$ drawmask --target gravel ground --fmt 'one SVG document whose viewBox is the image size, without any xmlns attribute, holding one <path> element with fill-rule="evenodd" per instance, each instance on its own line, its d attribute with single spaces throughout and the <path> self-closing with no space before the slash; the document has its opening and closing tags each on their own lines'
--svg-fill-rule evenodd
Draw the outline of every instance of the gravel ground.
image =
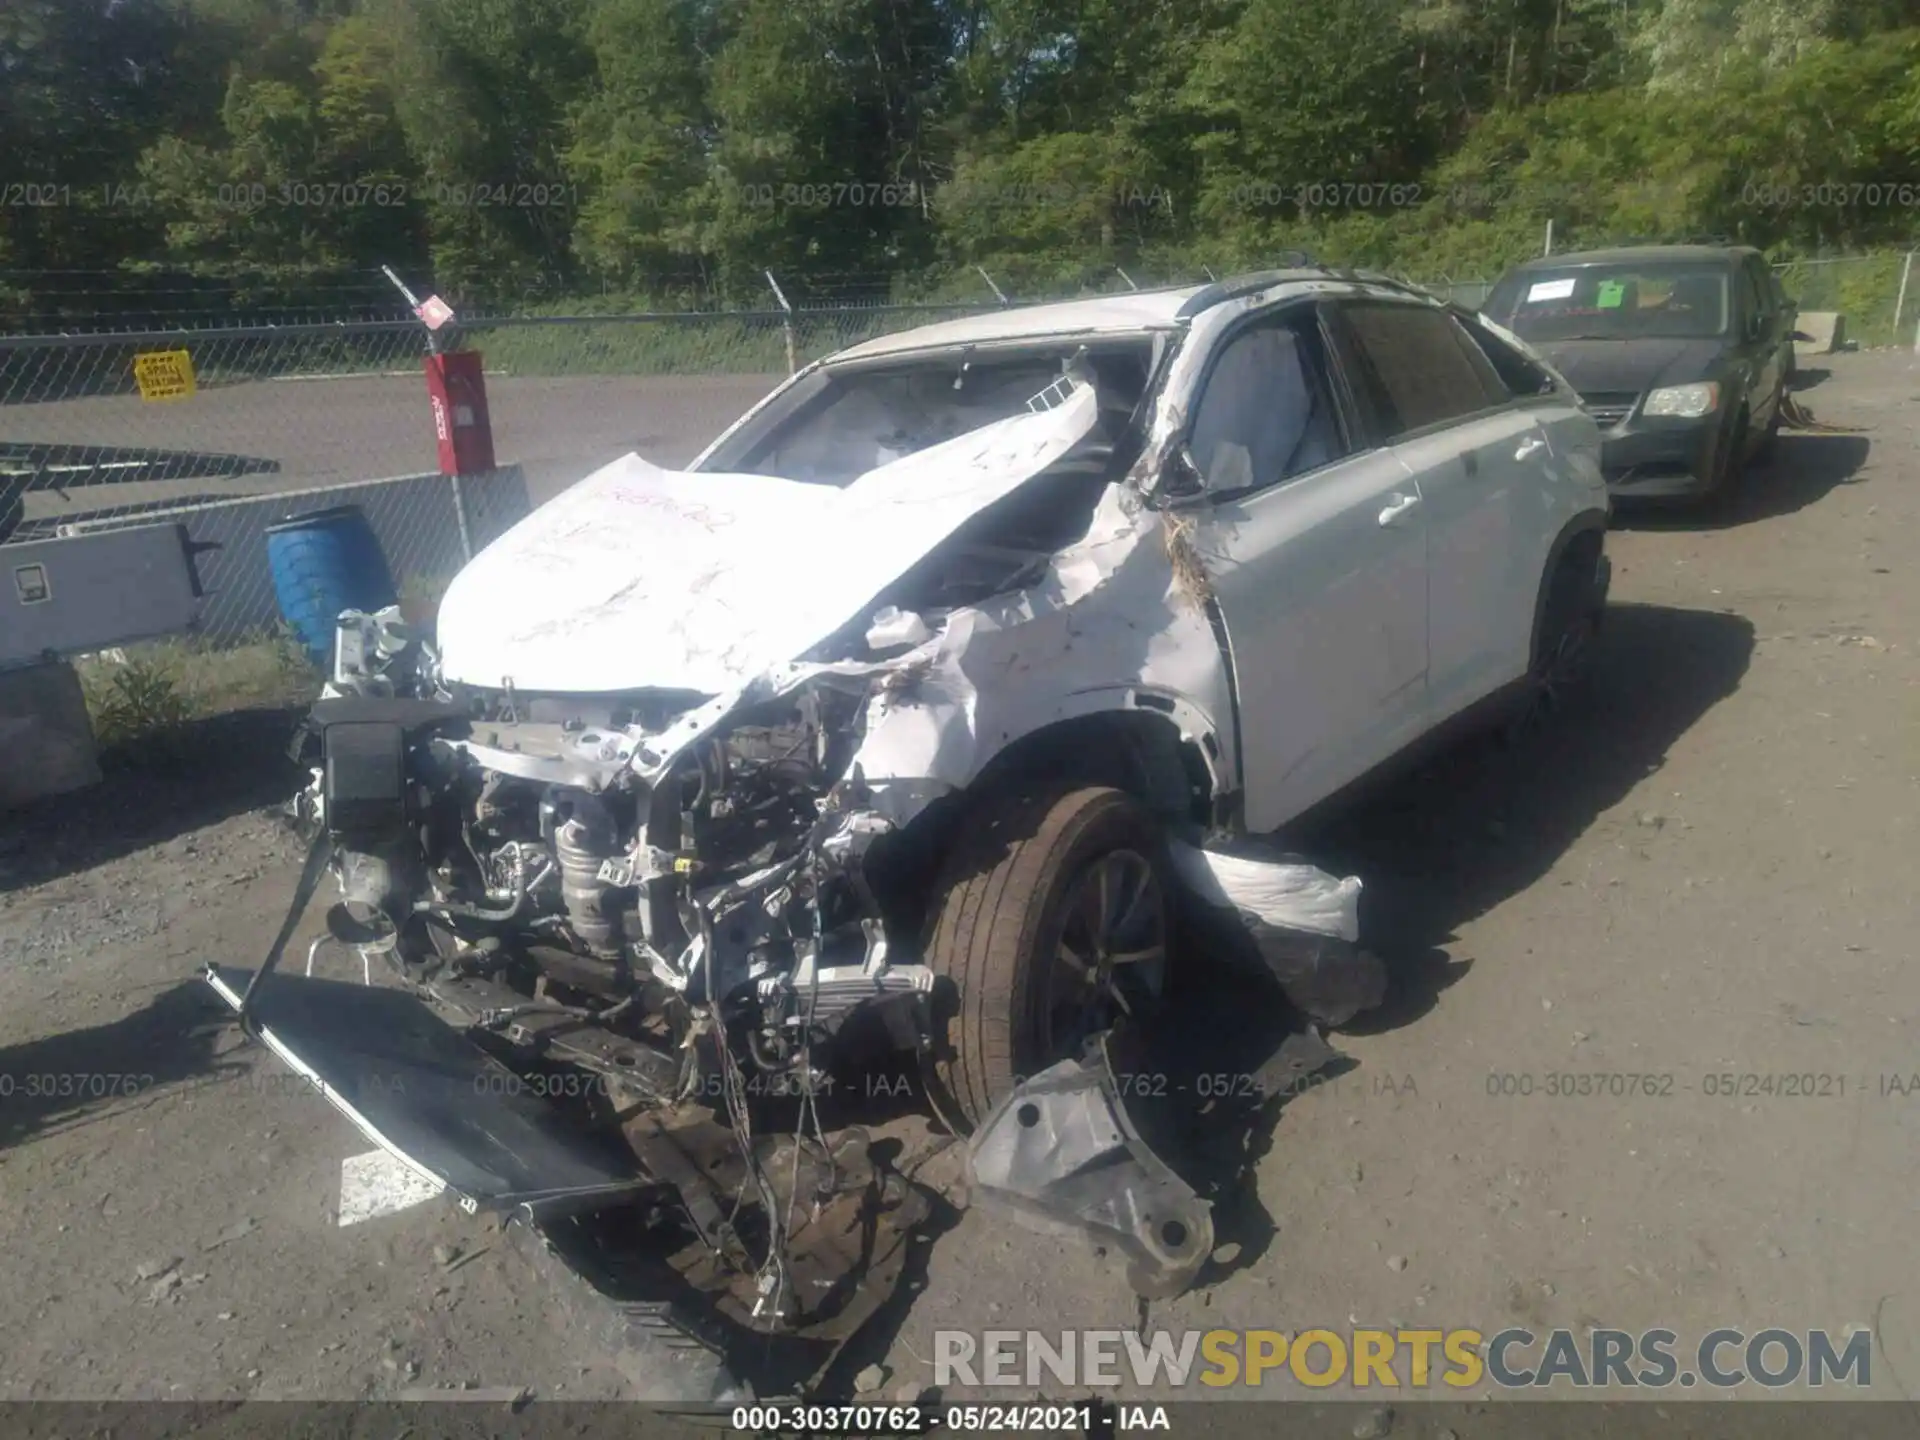
<svg viewBox="0 0 1920 1440">
<path fill-rule="evenodd" d="M 1220 1255 L 1196 1291 L 1152 1310 L 1154 1326 L 1547 1325 L 1876 1329 L 1877 1387 L 1920 1379 L 1920 1259 L 1905 1241 L 1920 1173 L 1920 1099 L 1886 1091 L 1919 1070 L 1920 984 L 1912 976 L 1920 579 L 1908 547 L 1920 529 L 1919 374 L 1907 355 L 1840 355 L 1802 398 L 1824 419 L 1865 427 L 1864 435 L 1788 435 L 1733 517 L 1718 525 L 1626 520 L 1612 540 L 1616 593 L 1589 705 L 1517 754 L 1470 743 L 1367 797 L 1308 837 L 1317 858 L 1365 878 L 1365 936 L 1396 970 L 1389 1009 L 1337 1042 L 1358 1067 L 1256 1120 L 1250 1184 L 1219 1212 Z M 254 964 L 284 909 L 299 857 L 266 810 L 292 783 L 277 755 L 287 716 L 230 717 L 186 758 L 117 775 L 108 787 L 9 818 L 0 840 L 0 1237 L 9 1262 L 0 1304 L 0 1398 L 371 1398 L 410 1384 L 525 1385 L 559 1399 L 618 1395 L 622 1384 L 544 1320 L 541 1294 L 487 1223 L 435 1202 L 345 1229 L 335 1223 L 340 1162 L 368 1145 L 240 1038 L 188 977 L 202 960 Z M 882 1364 L 888 1391 L 928 1381 L 936 1328 L 1134 1326 L 1138 1313 L 1118 1270 L 1079 1249 L 968 1214 L 934 1243 L 921 1288 L 855 1342 L 840 1371 Z M 1671 1075 L 1667 1095 L 1548 1097 L 1547 1075 Z M 1720 1074 L 1831 1076 L 1812 1097 L 1710 1094 Z M 31 1094 L 43 1075 L 133 1075 L 132 1094 L 79 1098 Z M 434 1251 L 451 1244 L 475 1257 L 451 1269 Z"/>
</svg>

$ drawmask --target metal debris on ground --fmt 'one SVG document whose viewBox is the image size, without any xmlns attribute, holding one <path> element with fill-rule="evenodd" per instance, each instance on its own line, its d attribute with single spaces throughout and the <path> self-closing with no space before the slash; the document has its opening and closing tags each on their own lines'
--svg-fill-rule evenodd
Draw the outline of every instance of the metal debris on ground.
<svg viewBox="0 0 1920 1440">
<path fill-rule="evenodd" d="M 411 1386 L 401 1390 L 396 1397 L 403 1402 L 459 1402 L 505 1405 L 517 1409 L 532 1397 L 527 1386 L 496 1386 L 471 1388 Z"/>
<path fill-rule="evenodd" d="M 258 1223 L 249 1216 L 234 1224 L 203 1245 L 202 1251 L 211 1251 L 249 1235 L 259 1228 Z"/>
<path fill-rule="evenodd" d="M 1138 1295 L 1152 1299 L 1172 1298 L 1186 1289 L 1215 1248 L 1210 1206 L 1142 1138 L 1124 1103 L 1107 1036 L 1096 1041 L 1085 1060 L 1064 1060 L 1017 1087 L 991 1114 L 970 1142 L 968 1172 L 971 1195 L 1043 1230 L 1077 1232 L 1118 1250 L 1127 1263 L 1127 1279 Z"/>
<path fill-rule="evenodd" d="M 1863 433 L 1863 427 L 1846 426 L 1818 420 L 1790 394 L 1783 394 L 1780 403 L 1781 421 L 1784 428 L 1811 433 L 1846 434 Z"/>
</svg>

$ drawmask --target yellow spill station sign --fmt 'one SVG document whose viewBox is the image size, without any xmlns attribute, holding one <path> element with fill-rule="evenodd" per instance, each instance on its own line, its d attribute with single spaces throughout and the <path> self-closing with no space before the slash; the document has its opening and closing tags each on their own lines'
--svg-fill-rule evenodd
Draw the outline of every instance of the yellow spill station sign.
<svg viewBox="0 0 1920 1440">
<path fill-rule="evenodd" d="M 134 373 L 141 397 L 145 402 L 181 399 L 193 396 L 196 391 L 194 372 L 188 352 L 184 350 L 139 353 L 134 360 Z"/>
</svg>

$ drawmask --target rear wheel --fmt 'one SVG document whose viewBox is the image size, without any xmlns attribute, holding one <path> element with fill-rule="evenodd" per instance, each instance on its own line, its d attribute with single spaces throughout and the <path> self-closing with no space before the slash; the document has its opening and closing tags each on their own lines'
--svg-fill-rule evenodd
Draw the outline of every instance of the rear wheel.
<svg viewBox="0 0 1920 1440">
<path fill-rule="evenodd" d="M 931 969 L 946 978 L 929 1077 L 939 1110 L 956 1129 L 971 1130 L 1024 1078 L 1079 1052 L 1088 1039 L 1123 1019 L 1142 1018 L 1158 1006 L 1166 989 L 1171 915 L 1169 870 L 1161 828 L 1141 804 L 1115 788 L 1087 787 L 989 803 L 969 827 L 949 859 L 935 899 L 927 956 Z"/>
<path fill-rule="evenodd" d="M 1507 740 L 1517 742 L 1535 734 L 1572 707 L 1589 678 L 1601 612 L 1593 600 L 1593 569 L 1596 557 L 1583 550 L 1560 559 L 1551 578 L 1521 707 L 1508 727 Z"/>
</svg>

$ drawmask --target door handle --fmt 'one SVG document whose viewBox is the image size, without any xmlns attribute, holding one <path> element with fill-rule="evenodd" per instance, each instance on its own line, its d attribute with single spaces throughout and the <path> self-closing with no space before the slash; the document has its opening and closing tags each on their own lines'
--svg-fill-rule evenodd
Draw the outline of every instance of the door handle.
<svg viewBox="0 0 1920 1440">
<path fill-rule="evenodd" d="M 1521 442 L 1514 455 L 1515 461 L 1525 461 L 1546 448 L 1546 441 L 1538 437 L 1531 437 Z"/>
<path fill-rule="evenodd" d="M 1379 512 L 1378 521 L 1380 526 L 1387 527 L 1395 524 L 1420 503 L 1418 495 L 1401 494 L 1396 496 Z"/>
</svg>

